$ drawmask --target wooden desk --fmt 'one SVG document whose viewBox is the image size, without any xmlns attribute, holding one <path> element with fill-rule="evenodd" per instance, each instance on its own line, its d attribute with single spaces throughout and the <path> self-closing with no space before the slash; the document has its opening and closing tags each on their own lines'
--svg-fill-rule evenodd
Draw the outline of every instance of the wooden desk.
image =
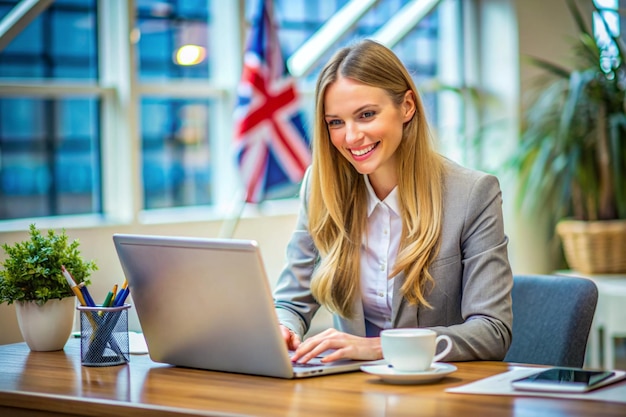
<svg viewBox="0 0 626 417">
<path fill-rule="evenodd" d="M 358 372 L 296 380 L 287 380 L 178 368 L 152 362 L 147 356 L 132 356 L 129 365 L 95 368 L 81 366 L 78 340 L 71 340 L 61 352 L 30 352 L 24 343 L 0 346 L 0 415 L 19 416 L 77 415 L 84 416 L 122 415 L 127 416 L 223 416 L 243 415 L 266 416 L 394 416 L 398 415 L 449 416 L 617 416 L 626 416 L 626 405 L 606 402 L 503 396 L 469 395 L 446 393 L 445 388 L 461 385 L 508 370 L 508 364 L 500 362 L 479 362 L 457 363 L 459 370 L 438 383 L 427 385 L 389 385 L 368 374 Z"/>
</svg>

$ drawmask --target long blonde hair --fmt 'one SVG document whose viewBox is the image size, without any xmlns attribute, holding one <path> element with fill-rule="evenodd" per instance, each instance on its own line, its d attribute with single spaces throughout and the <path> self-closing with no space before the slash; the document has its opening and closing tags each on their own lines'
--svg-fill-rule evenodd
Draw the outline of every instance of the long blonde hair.
<svg viewBox="0 0 626 417">
<path fill-rule="evenodd" d="M 429 306 L 425 298 L 426 283 L 435 284 L 427 269 L 438 252 L 442 220 L 442 159 L 434 150 L 422 102 L 411 76 L 396 55 L 386 47 L 371 40 L 363 40 L 356 44 L 339 50 L 321 71 L 316 84 L 316 104 L 309 204 L 309 230 L 322 258 L 312 277 L 311 289 L 315 298 L 332 311 L 344 317 L 352 317 L 355 298 L 360 296 L 360 248 L 367 221 L 367 194 L 364 179 L 332 144 L 326 123 L 324 102 L 326 89 L 340 76 L 368 85 L 384 89 L 397 107 L 401 105 L 408 89 L 413 92 L 417 108 L 413 118 L 404 125 L 402 140 L 398 149 L 398 194 L 400 202 L 402 229 L 399 252 L 391 277 L 403 271 L 406 279 L 401 289 L 403 296 L 411 303 Z"/>
</svg>

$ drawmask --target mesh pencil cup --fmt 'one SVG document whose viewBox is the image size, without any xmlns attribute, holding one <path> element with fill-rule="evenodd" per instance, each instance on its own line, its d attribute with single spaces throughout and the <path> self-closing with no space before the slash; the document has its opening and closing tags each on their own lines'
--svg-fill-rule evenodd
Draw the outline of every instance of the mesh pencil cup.
<svg viewBox="0 0 626 417">
<path fill-rule="evenodd" d="M 117 307 L 98 307 L 76 306 L 80 313 L 81 357 L 81 365 L 99 367 L 126 364 L 130 359 L 129 348 L 128 315 L 129 304 Z"/>
</svg>

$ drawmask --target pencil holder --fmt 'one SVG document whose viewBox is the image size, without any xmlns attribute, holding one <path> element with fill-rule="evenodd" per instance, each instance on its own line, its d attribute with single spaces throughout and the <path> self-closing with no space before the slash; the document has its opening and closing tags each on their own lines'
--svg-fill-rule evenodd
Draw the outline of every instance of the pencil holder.
<svg viewBox="0 0 626 417">
<path fill-rule="evenodd" d="M 126 304 L 118 307 L 97 307 L 77 306 L 80 314 L 81 354 L 81 365 L 99 367 L 126 364 L 130 361 L 129 346 L 128 319 L 128 312 L 130 305 Z"/>
</svg>

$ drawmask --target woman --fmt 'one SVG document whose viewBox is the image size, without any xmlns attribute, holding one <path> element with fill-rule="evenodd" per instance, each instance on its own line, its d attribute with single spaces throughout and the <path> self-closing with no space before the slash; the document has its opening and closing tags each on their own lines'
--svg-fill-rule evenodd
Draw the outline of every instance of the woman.
<svg viewBox="0 0 626 417">
<path fill-rule="evenodd" d="M 508 240 L 504 233 L 499 182 L 496 177 L 464 168 L 434 152 L 423 105 L 409 73 L 392 51 L 376 42 L 365 40 L 337 52 L 322 70 L 317 82 L 312 164 L 304 179 L 301 192 L 302 205 L 296 228 L 287 249 L 287 263 L 273 295 L 282 333 L 289 348 L 296 350 L 292 360 L 304 362 L 329 349 L 335 350 L 323 359 L 328 362 L 343 358 L 374 360 L 382 358 L 379 334 L 382 329 L 401 327 L 427 327 L 452 338 L 454 347 L 445 360 L 503 360 L 511 341 L 511 301 L 512 275 L 507 255 Z M 320 305 L 326 306 L 334 315 L 334 327 L 301 341 Z"/>
</svg>

